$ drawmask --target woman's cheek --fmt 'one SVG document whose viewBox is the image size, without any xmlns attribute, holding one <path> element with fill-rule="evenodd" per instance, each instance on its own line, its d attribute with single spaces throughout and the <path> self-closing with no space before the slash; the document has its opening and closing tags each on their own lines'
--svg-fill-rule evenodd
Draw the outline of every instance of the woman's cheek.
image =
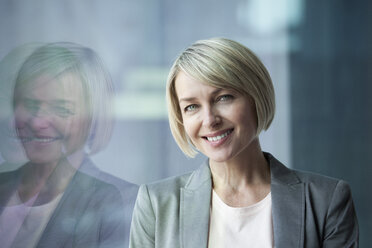
<svg viewBox="0 0 372 248">
<path fill-rule="evenodd" d="M 25 127 L 27 123 L 30 119 L 30 114 L 21 107 L 17 107 L 15 111 L 14 124 L 16 129 L 20 129 Z"/>
</svg>

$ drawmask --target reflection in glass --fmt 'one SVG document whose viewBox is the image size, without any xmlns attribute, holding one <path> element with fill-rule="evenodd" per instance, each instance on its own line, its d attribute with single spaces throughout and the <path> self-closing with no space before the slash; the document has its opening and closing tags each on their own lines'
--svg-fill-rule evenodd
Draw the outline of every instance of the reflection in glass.
<svg viewBox="0 0 372 248">
<path fill-rule="evenodd" d="M 4 59 L 2 66 L 15 69 L 11 73 L 4 71 L 12 79 L 2 81 L 0 86 L 8 92 L 8 98 L 2 97 L 3 102 L 7 102 L 8 108 L 2 108 L 2 136 L 1 154 L 5 165 L 10 166 L 10 171 L 0 173 L 0 239 L 3 247 L 94 247 L 99 246 L 110 247 L 125 246 L 127 242 L 131 209 L 135 198 L 137 187 L 113 176 L 101 171 L 92 163 L 89 156 L 102 150 L 110 140 L 113 122 L 110 103 L 113 93 L 111 80 L 99 58 L 93 50 L 71 43 L 51 43 L 30 49 L 27 45 L 17 49 Z M 14 53 L 17 60 L 13 61 Z"/>
</svg>

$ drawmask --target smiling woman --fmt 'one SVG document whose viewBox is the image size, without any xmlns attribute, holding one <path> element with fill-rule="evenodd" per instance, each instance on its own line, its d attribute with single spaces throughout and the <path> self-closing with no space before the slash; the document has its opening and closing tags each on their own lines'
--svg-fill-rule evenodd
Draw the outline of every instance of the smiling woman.
<svg viewBox="0 0 372 248">
<path fill-rule="evenodd" d="M 18 169 L 0 174 L 0 238 L 3 247 L 124 247 L 128 240 L 129 230 L 126 213 L 134 201 L 137 187 L 100 171 L 92 162 L 88 156 L 101 151 L 109 141 L 112 128 L 112 121 L 110 101 L 113 92 L 111 80 L 97 54 L 91 49 L 72 43 L 51 43 L 39 47 L 26 57 L 19 70 L 14 85 L 7 81 L 8 87 L 14 86 L 14 97 L 12 101 L 14 116 L 14 128 L 28 161 Z M 1 150 L 2 155 L 8 151 Z M 122 196 L 126 199 L 124 203 Z"/>
<path fill-rule="evenodd" d="M 155 183 L 141 186 L 134 211 L 131 230 L 130 247 L 134 248 L 151 247 L 218 247 L 358 247 L 358 227 L 349 185 L 344 181 L 310 173 L 288 169 L 271 155 L 261 150 L 259 139 L 260 132 L 269 128 L 274 116 L 275 108 L 274 89 L 268 72 L 256 55 L 240 43 L 224 38 L 216 38 L 196 42 L 181 53 L 171 68 L 167 83 L 167 97 L 170 128 L 176 141 L 183 152 L 192 158 L 198 150 L 209 159 L 194 172 Z"/>
<path fill-rule="evenodd" d="M 15 123 L 18 135 L 24 147 L 27 156 L 30 162 L 41 164 L 44 163 L 57 163 L 62 157 L 73 153 L 83 147 L 89 128 L 89 118 L 87 105 L 83 96 L 84 92 L 81 86 L 80 79 L 70 73 L 65 73 L 55 78 L 51 78 L 43 75 L 37 78 L 33 81 L 22 87 L 18 86 L 15 91 Z"/>
</svg>

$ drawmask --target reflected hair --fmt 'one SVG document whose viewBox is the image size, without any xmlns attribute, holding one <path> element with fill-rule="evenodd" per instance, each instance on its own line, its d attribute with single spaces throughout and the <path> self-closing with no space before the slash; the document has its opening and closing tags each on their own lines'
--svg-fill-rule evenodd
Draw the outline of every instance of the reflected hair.
<svg viewBox="0 0 372 248">
<path fill-rule="evenodd" d="M 189 157 L 194 157 L 197 153 L 196 149 L 187 135 L 183 126 L 182 113 L 179 104 L 175 86 L 175 81 L 180 71 L 193 78 L 213 87 L 225 89 L 232 89 L 252 99 L 255 106 L 257 118 L 257 126 L 256 135 L 258 136 L 262 130 L 267 130 L 272 122 L 275 112 L 275 97 L 274 90 L 270 75 L 265 67 L 258 57 L 249 49 L 243 45 L 235 41 L 224 38 L 210 38 L 212 39 L 202 40 L 196 42 L 184 50 L 178 57 L 173 64 L 168 75 L 166 90 L 166 95 L 170 128 L 173 136 L 182 151 Z"/>
<path fill-rule="evenodd" d="M 38 48 L 44 44 L 38 43 L 28 43 L 19 46 L 11 50 L 0 62 L 0 118 L 5 119 L 13 114 L 13 99 L 15 82 L 20 68 L 26 59 Z"/>
<path fill-rule="evenodd" d="M 84 138 L 85 142 L 85 149 L 87 154 L 91 155 L 96 153 L 103 149 L 108 143 L 111 137 L 113 125 L 112 101 L 113 91 L 113 86 L 111 78 L 107 70 L 99 56 L 91 49 L 74 43 L 66 42 L 47 43 L 35 50 L 24 62 L 19 71 L 16 81 L 13 106 L 17 98 L 17 91 L 23 87 L 30 87 L 33 81 L 39 77 L 45 75 L 51 79 L 60 77 L 67 73 L 71 73 L 78 78 L 81 84 L 77 86 L 82 88 L 86 105 L 89 112 L 89 131 Z"/>
<path fill-rule="evenodd" d="M 10 164 L 24 164 L 27 160 L 23 147 L 18 139 L 13 139 L 18 135 L 14 125 L 13 116 L 13 99 L 14 91 L 13 93 L 16 78 L 19 70 L 23 63 L 30 55 L 34 51 L 42 45 L 41 43 L 28 43 L 16 47 L 3 57 L 0 63 L 0 135 L 0 157 Z"/>
</svg>

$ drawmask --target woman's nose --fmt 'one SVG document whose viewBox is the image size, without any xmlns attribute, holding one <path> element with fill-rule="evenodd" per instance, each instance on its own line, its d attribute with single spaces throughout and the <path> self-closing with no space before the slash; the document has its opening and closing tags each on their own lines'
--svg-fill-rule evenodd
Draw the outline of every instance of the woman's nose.
<svg viewBox="0 0 372 248">
<path fill-rule="evenodd" d="M 213 128 L 218 127 L 221 123 L 222 119 L 219 114 L 217 110 L 211 107 L 207 108 L 206 108 L 204 112 L 203 123 L 203 125 L 209 128 Z"/>
<path fill-rule="evenodd" d="M 40 110 L 33 114 L 29 121 L 30 122 L 29 124 L 32 129 L 35 130 L 45 129 L 49 127 L 50 126 L 51 118 L 51 114 L 46 111 L 42 109 L 38 109 Z"/>
</svg>

